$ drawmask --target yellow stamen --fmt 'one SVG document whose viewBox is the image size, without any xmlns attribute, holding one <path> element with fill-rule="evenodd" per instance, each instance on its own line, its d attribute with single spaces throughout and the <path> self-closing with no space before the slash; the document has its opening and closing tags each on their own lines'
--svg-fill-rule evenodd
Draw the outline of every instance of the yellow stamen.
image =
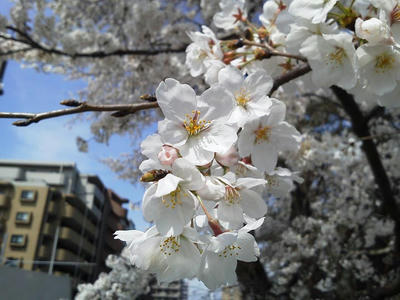
<svg viewBox="0 0 400 300">
<path fill-rule="evenodd" d="M 179 237 L 167 237 L 160 245 L 159 244 L 160 250 L 164 255 L 168 255 L 169 256 L 174 253 L 179 252 L 181 246 L 179 242 Z"/>
<path fill-rule="evenodd" d="M 377 57 L 376 56 L 375 71 L 378 73 L 382 73 L 389 69 L 393 68 L 395 62 L 395 58 L 391 55 L 390 54 L 385 52 Z"/>
<path fill-rule="evenodd" d="M 226 246 L 223 251 L 219 252 L 219 255 L 217 256 L 227 258 L 229 256 L 233 256 L 233 253 L 236 256 L 238 256 L 238 250 L 242 249 L 241 248 L 240 246 L 234 245 L 228 245 L 230 246 Z"/>
<path fill-rule="evenodd" d="M 186 129 L 190 137 L 191 136 L 196 135 L 200 133 L 202 131 L 208 128 L 211 123 L 211 121 L 199 120 L 200 112 L 201 111 L 195 110 L 197 111 L 192 111 L 193 117 L 188 114 L 185 115 L 186 119 L 183 123 L 184 128 Z"/>
<path fill-rule="evenodd" d="M 267 126 L 263 127 L 261 127 L 254 131 L 255 136 L 256 134 L 255 143 L 258 144 L 259 144 L 264 141 L 268 141 L 269 135 L 269 134 L 271 127 Z"/>
<path fill-rule="evenodd" d="M 176 206 L 177 205 L 182 205 L 181 194 L 181 190 L 179 186 L 178 186 L 176 190 L 167 195 L 163 196 L 162 197 L 162 202 L 166 208 L 170 208 L 174 209 Z"/>
<path fill-rule="evenodd" d="M 249 95 L 248 94 L 245 89 L 242 88 L 240 91 L 235 94 L 235 98 L 237 103 L 237 105 L 242 106 L 244 108 L 246 108 L 248 102 L 251 100 Z"/>
<path fill-rule="evenodd" d="M 234 204 L 239 203 L 240 199 L 240 195 L 237 189 L 238 188 L 233 188 L 232 186 L 226 185 L 225 188 L 225 193 L 224 197 L 225 201 L 229 204 Z"/>
<path fill-rule="evenodd" d="M 344 58 L 347 56 L 343 48 L 336 47 L 336 49 L 335 51 L 328 54 L 329 62 L 333 64 L 340 65 L 344 64 L 343 63 Z"/>
</svg>

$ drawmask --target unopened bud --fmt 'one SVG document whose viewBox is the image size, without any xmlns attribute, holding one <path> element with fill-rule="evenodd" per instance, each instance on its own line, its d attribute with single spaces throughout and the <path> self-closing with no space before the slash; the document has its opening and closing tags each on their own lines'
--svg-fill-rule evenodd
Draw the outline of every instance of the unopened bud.
<svg viewBox="0 0 400 300">
<path fill-rule="evenodd" d="M 159 160 L 162 165 L 167 165 L 171 166 L 174 162 L 179 156 L 178 150 L 172 146 L 164 145 L 162 146 L 162 150 L 159 152 L 158 157 Z"/>
<path fill-rule="evenodd" d="M 259 60 L 266 59 L 271 57 L 271 55 L 267 50 L 259 48 L 257 48 L 253 51 L 255 58 L 255 59 Z"/>
<path fill-rule="evenodd" d="M 226 64 L 230 64 L 231 61 L 235 58 L 236 52 L 234 51 L 228 51 L 230 52 L 225 52 L 223 58 L 223 62 Z"/>
<path fill-rule="evenodd" d="M 267 37 L 268 33 L 267 29 L 263 26 L 259 27 L 261 28 L 258 28 L 257 32 L 258 36 L 262 39 L 265 39 Z"/>
<path fill-rule="evenodd" d="M 157 181 L 165 177 L 169 172 L 169 171 L 158 169 L 160 170 L 152 170 L 148 172 L 145 173 L 140 179 L 140 181 L 145 182 L 150 182 Z"/>
<path fill-rule="evenodd" d="M 158 100 L 156 99 L 157 98 L 149 94 L 143 94 L 145 95 L 141 95 L 140 98 L 140 99 L 153 102 Z"/>
</svg>

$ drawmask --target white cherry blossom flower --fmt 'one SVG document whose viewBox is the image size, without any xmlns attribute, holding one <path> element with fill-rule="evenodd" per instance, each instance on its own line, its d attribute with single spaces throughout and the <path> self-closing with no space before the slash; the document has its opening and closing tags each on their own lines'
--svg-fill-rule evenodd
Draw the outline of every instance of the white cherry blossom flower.
<svg viewBox="0 0 400 300">
<path fill-rule="evenodd" d="M 243 215 L 243 213 L 252 218 L 259 218 L 264 216 L 267 211 L 267 206 L 259 193 L 251 189 L 256 187 L 260 187 L 264 188 L 267 182 L 263 179 L 259 178 L 240 178 L 236 179 L 236 176 L 231 172 L 218 179 L 225 183 L 224 184 L 225 191 L 223 199 L 218 202 L 217 215 L 218 219 L 225 228 L 232 229 L 237 229 L 241 227 L 245 221 Z"/>
<path fill-rule="evenodd" d="M 203 33 L 199 32 L 190 32 L 189 36 L 193 42 L 187 47 L 186 52 L 186 66 L 189 68 L 191 76 L 196 77 L 204 73 L 208 70 L 206 63 L 209 60 L 214 60 L 221 61 L 223 57 L 223 54 L 221 49 L 219 40 L 216 37 L 212 30 L 206 26 L 202 26 Z"/>
<path fill-rule="evenodd" d="M 288 169 L 278 167 L 273 171 L 266 175 L 267 185 L 267 191 L 276 197 L 281 198 L 287 196 L 290 191 L 294 189 L 294 181 L 300 183 L 304 182 L 302 178 L 298 176 L 297 172 L 292 172 Z"/>
<path fill-rule="evenodd" d="M 185 225 L 190 221 L 194 213 L 195 208 L 196 198 L 191 191 L 195 191 L 201 189 L 204 184 L 204 178 L 194 165 L 181 158 L 177 158 L 172 166 L 172 173 L 167 174 L 166 176 L 150 186 L 146 191 L 143 197 L 143 214 L 147 221 L 154 221 L 158 231 L 162 234 L 175 236 L 181 234 Z"/>
<path fill-rule="evenodd" d="M 142 141 L 141 146 L 141 150 L 142 154 L 149 158 L 145 160 L 140 164 L 139 169 L 144 173 L 154 169 L 161 169 L 170 170 L 170 166 L 161 164 L 160 160 L 159 160 L 158 156 L 160 152 L 163 148 L 163 143 L 159 134 L 153 134 L 146 137 L 146 139 Z"/>
<path fill-rule="evenodd" d="M 352 40 L 354 35 L 345 32 L 341 32 L 337 34 L 314 35 L 305 40 L 299 52 L 306 57 L 313 71 L 312 74 L 312 80 L 315 85 L 319 87 L 328 87 L 335 84 L 343 88 L 348 89 L 353 88 L 356 84 L 357 80 L 356 73 L 356 58 L 355 51 Z"/>
<path fill-rule="evenodd" d="M 209 163 L 214 157 L 214 152 L 226 152 L 234 144 L 237 139 L 236 132 L 232 127 L 225 125 L 225 121 L 230 115 L 233 108 L 233 104 L 230 95 L 224 88 L 215 86 L 205 91 L 201 96 L 197 97 L 193 89 L 189 86 L 170 78 L 161 83 L 156 91 L 157 101 L 166 119 L 158 123 L 158 128 L 162 141 L 171 145 L 178 149 L 182 157 L 197 165 L 204 165 Z"/>
<path fill-rule="evenodd" d="M 289 13 L 296 17 L 298 17 L 310 20 L 315 24 L 318 23 L 322 23 L 326 20 L 328 13 L 334 6 L 338 0 L 293 0 L 289 7 Z"/>
<path fill-rule="evenodd" d="M 245 124 L 242 131 L 240 132 L 238 141 L 239 153 L 242 157 L 250 155 L 253 164 L 262 171 L 271 172 L 275 168 L 277 161 L 279 152 L 285 150 L 294 151 L 299 148 L 301 137 L 297 130 L 291 125 L 284 121 L 286 110 L 285 104 L 277 100 L 273 99 L 273 103 L 268 114 L 262 116 L 254 119 Z"/>
<path fill-rule="evenodd" d="M 267 97 L 267 93 L 271 90 L 273 83 L 272 78 L 264 71 L 259 70 L 251 74 L 245 78 L 237 68 L 231 66 L 227 66 L 219 72 L 218 76 L 219 84 L 226 88 L 230 94 L 234 107 L 228 123 L 235 124 L 241 128 L 246 121 L 252 118 L 266 113 L 271 105 L 271 100 Z"/>
<path fill-rule="evenodd" d="M 200 269 L 198 277 L 209 289 L 213 290 L 222 285 L 226 284 L 231 285 L 236 284 L 237 280 L 235 271 L 238 260 L 246 262 L 251 262 L 256 261 L 260 253 L 256 242 L 253 236 L 247 232 L 256 229 L 263 224 L 264 218 L 263 218 L 247 225 L 236 232 L 229 232 L 223 233 L 215 237 L 211 237 L 209 244 L 202 254 Z"/>
<path fill-rule="evenodd" d="M 277 26 L 278 30 L 284 33 L 289 33 L 289 26 L 294 20 L 293 16 L 288 13 L 288 8 L 292 0 L 271 0 L 265 2 L 263 6 L 263 12 L 259 18 L 264 27 L 271 31 L 273 26 Z"/>
<path fill-rule="evenodd" d="M 368 44 L 360 47 L 356 50 L 360 76 L 360 80 L 363 86 L 366 86 L 370 92 L 376 95 L 381 96 L 394 90 L 397 85 L 397 82 L 400 78 L 400 52 L 392 46 L 379 45 L 375 46 L 368 46 Z"/>
<path fill-rule="evenodd" d="M 216 27 L 226 30 L 234 29 L 238 24 L 242 18 L 247 18 L 247 13 L 245 0 L 221 0 L 219 6 L 220 4 L 221 11 L 214 15 L 213 21 Z"/>
<path fill-rule="evenodd" d="M 389 41 L 390 37 L 390 27 L 386 23 L 381 20 L 377 18 L 371 18 L 365 21 L 358 17 L 355 24 L 355 31 L 357 36 L 368 41 L 371 46 L 371 44 L 376 45 L 385 42 Z"/>
<path fill-rule="evenodd" d="M 115 238 L 127 242 L 129 256 L 132 264 L 143 270 L 156 274 L 158 280 L 162 282 L 169 282 L 186 278 L 193 278 L 198 272 L 200 264 L 200 252 L 194 243 L 201 243 L 196 231 L 192 228 L 186 226 L 179 236 L 170 236 L 168 237 L 160 235 L 155 226 L 153 226 L 145 232 L 135 230 L 119 231 L 115 231 Z"/>
</svg>

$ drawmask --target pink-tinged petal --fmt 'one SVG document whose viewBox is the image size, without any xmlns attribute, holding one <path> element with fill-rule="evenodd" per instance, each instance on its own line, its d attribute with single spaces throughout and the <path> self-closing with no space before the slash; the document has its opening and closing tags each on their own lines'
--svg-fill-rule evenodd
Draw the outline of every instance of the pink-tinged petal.
<svg viewBox="0 0 400 300">
<path fill-rule="evenodd" d="M 246 262 L 252 262 L 257 261 L 257 256 L 259 256 L 259 250 L 254 238 L 252 235 L 246 232 L 240 231 L 238 234 L 237 244 L 240 248 L 237 250 L 238 254 L 237 259 Z"/>
<path fill-rule="evenodd" d="M 166 120 L 159 121 L 158 124 L 158 130 L 162 139 L 163 143 L 173 145 L 171 146 L 177 147 L 182 145 L 186 142 L 188 138 L 188 134 L 186 130 L 183 126 L 182 123 L 179 123 L 165 119 Z"/>
<path fill-rule="evenodd" d="M 155 194 L 156 197 L 160 197 L 168 194 L 176 190 L 178 186 L 179 183 L 183 181 L 183 179 L 172 174 L 167 174 L 164 178 L 160 179 L 157 184 L 157 190 Z"/>
<path fill-rule="evenodd" d="M 181 158 L 177 158 L 172 166 L 173 175 L 174 174 L 184 180 L 182 185 L 189 190 L 198 190 L 202 188 L 205 182 L 204 176 L 200 172 L 194 165 L 185 159 Z"/>
<path fill-rule="evenodd" d="M 242 207 L 245 214 L 253 218 L 259 218 L 264 216 L 267 212 L 268 208 L 264 201 L 259 194 L 251 190 L 241 190 L 240 193 L 241 197 L 241 201 L 240 203 Z"/>
<path fill-rule="evenodd" d="M 223 121 L 227 119 L 230 115 L 234 107 L 234 102 L 231 94 L 225 88 L 220 85 L 215 85 L 202 93 L 198 100 L 198 108 L 200 111 L 200 119 L 207 121 L 211 121 L 220 119 Z"/>
<path fill-rule="evenodd" d="M 176 80 L 168 77 L 165 81 L 161 82 L 156 91 L 157 102 L 159 105 L 166 119 L 177 122 L 183 122 L 185 118 L 185 114 L 192 114 L 192 111 L 196 109 L 197 104 L 196 95 L 193 89 L 189 85 L 180 83 Z"/>
</svg>

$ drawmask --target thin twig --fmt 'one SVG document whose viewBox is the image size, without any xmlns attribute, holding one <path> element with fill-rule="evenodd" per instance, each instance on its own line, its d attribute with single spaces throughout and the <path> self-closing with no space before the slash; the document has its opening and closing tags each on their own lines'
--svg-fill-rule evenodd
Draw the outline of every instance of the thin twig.
<svg viewBox="0 0 400 300">
<path fill-rule="evenodd" d="M 245 45 L 259 47 L 267 50 L 267 54 L 271 56 L 280 56 L 290 58 L 292 58 L 300 61 L 307 62 L 307 60 L 304 56 L 287 53 L 277 51 L 267 44 L 259 43 L 246 40 L 244 40 L 243 43 Z"/>
<path fill-rule="evenodd" d="M 115 112 L 112 115 L 116 117 L 120 117 L 137 112 L 137 111 L 149 109 L 158 107 L 158 102 L 148 102 L 133 104 L 125 104 L 103 105 L 96 105 L 90 104 L 86 102 L 78 102 L 74 100 L 61 101 L 61 105 L 76 106 L 71 108 L 63 109 L 40 113 L 20 113 L 0 112 L 0 118 L 25 119 L 16 121 L 13 124 L 17 126 L 27 126 L 33 123 L 36 123 L 42 120 L 61 116 L 74 114 L 86 112 L 105 111 L 111 111 Z M 71 103 L 75 103 L 75 105 L 71 105 Z"/>
</svg>

